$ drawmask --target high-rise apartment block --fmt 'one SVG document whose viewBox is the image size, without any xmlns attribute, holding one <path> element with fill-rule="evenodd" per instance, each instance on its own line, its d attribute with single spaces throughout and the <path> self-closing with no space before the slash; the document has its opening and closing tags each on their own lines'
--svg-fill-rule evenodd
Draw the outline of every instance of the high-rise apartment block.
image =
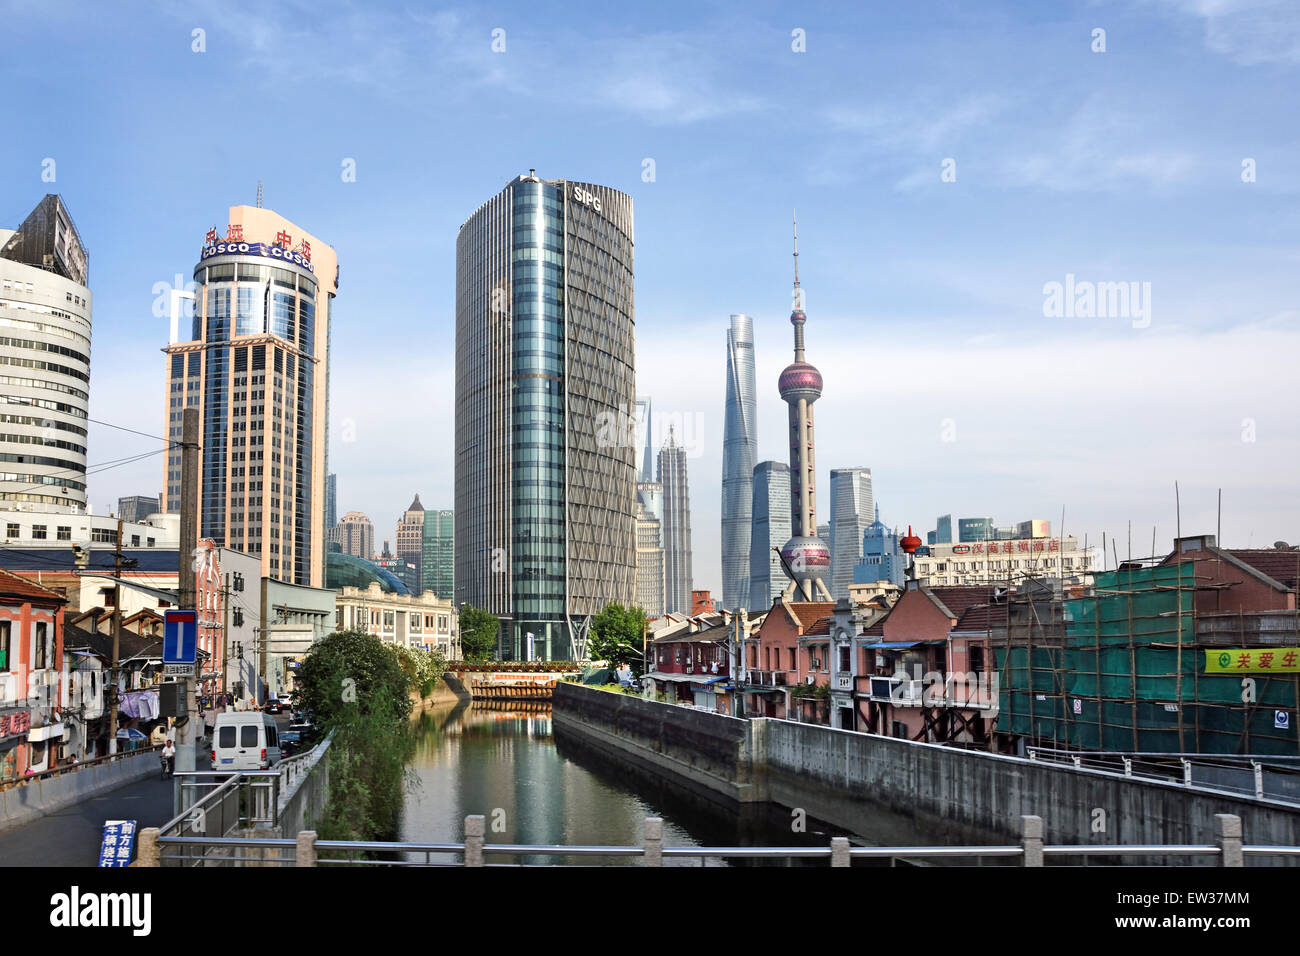
<svg viewBox="0 0 1300 956">
<path fill-rule="evenodd" d="M 500 651 L 508 658 L 566 659 L 584 654 L 591 619 L 609 603 L 632 604 L 636 595 L 635 450 L 624 425 L 635 407 L 633 258 L 633 206 L 631 197 L 608 187 L 564 180 L 542 180 L 533 171 L 510 182 L 463 223 L 456 243 L 456 412 L 455 601 L 488 609 L 503 622 Z"/>
<path fill-rule="evenodd" d="M 0 405 L 0 502 L 22 502 L 82 508 L 86 505 L 86 458 L 91 340 L 91 296 L 88 286 L 88 254 L 60 195 L 46 195 L 16 230 L 0 229 Z"/>
<path fill-rule="evenodd" d="M 399 519 L 395 537 L 395 553 L 398 558 L 416 568 L 413 582 L 408 582 L 408 588 L 413 583 L 414 587 L 411 593 L 418 596 L 422 589 L 423 573 L 424 534 L 425 510 L 417 493 L 412 503 Z"/>
</svg>

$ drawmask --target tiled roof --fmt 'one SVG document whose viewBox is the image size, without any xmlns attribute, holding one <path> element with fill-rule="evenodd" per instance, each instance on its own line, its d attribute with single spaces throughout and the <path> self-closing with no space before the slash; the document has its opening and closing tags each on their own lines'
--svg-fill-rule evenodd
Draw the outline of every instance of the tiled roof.
<svg viewBox="0 0 1300 956">
<path fill-rule="evenodd" d="M 806 628 L 804 632 L 805 636 L 816 635 L 829 635 L 831 618 L 830 616 L 822 616 L 816 620 L 813 624 Z"/>
<path fill-rule="evenodd" d="M 969 607 L 963 612 L 952 630 L 957 632 L 972 631 L 986 631 L 1005 627 L 1007 623 L 1007 606 L 1003 604 L 977 604 Z"/>
<path fill-rule="evenodd" d="M 820 618 L 831 614 L 835 606 L 835 602 L 790 602 L 783 604 L 788 616 L 798 625 L 806 627 L 812 625 Z"/>
<path fill-rule="evenodd" d="M 1300 552 L 1271 549 L 1224 549 L 1230 555 L 1289 588 L 1295 589 L 1300 584 Z"/>
<path fill-rule="evenodd" d="M 995 587 L 988 585 L 976 586 L 950 586 L 926 587 L 931 595 L 939 600 L 951 613 L 954 618 L 959 619 L 968 608 L 976 604 L 991 603 Z"/>
<path fill-rule="evenodd" d="M 66 599 L 58 593 L 20 576 L 0 569 L 0 596 L 18 598 L 45 602 L 66 603 Z"/>
</svg>

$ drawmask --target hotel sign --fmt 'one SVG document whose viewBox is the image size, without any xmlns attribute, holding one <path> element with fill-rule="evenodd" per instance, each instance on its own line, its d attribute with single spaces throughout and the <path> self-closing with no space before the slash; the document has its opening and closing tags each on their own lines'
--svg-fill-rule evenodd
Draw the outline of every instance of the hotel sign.
<svg viewBox="0 0 1300 956">
<path fill-rule="evenodd" d="M 1300 674 L 1300 648 L 1281 648 L 1223 649 L 1205 650 L 1206 662 L 1205 673 L 1210 674 L 1248 673 L 1281 674 Z"/>
</svg>

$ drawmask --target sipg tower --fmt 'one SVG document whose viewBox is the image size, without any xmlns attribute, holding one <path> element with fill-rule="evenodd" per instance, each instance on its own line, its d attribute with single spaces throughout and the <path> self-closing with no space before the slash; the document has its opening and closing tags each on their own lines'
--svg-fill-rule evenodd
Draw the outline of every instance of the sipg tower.
<svg viewBox="0 0 1300 956">
<path fill-rule="evenodd" d="M 806 317 L 798 274 L 797 217 L 794 223 L 794 305 L 790 318 L 794 331 L 794 362 L 785 368 L 778 379 L 781 398 L 789 405 L 790 473 L 793 536 L 781 550 L 784 565 L 792 580 L 783 594 L 783 600 L 791 600 L 797 587 L 803 600 L 833 600 L 824 580 L 830 566 L 830 553 L 826 544 L 817 537 L 813 419 L 813 404 L 822 393 L 822 377 L 817 368 L 805 361 L 804 332 Z"/>
</svg>

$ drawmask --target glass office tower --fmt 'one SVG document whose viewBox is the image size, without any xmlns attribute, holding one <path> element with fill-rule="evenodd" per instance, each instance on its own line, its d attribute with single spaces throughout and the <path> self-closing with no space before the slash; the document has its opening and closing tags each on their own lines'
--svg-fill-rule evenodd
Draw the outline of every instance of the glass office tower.
<svg viewBox="0 0 1300 956">
<path fill-rule="evenodd" d="M 726 384 L 724 419 L 721 538 L 722 543 L 723 607 L 734 611 L 747 604 L 750 581 L 750 540 L 752 513 L 753 473 L 756 462 L 757 438 L 754 352 L 752 318 L 733 313 L 727 335 Z"/>
<path fill-rule="evenodd" d="M 584 656 L 590 619 L 609 602 L 632 603 L 635 597 L 635 428 L 625 427 L 635 414 L 632 199 L 604 186 L 537 178 L 530 170 L 478 209 L 461 228 L 457 242 L 455 601 L 486 608 L 503 620 L 499 650 L 506 659 L 568 659 Z"/>
</svg>

